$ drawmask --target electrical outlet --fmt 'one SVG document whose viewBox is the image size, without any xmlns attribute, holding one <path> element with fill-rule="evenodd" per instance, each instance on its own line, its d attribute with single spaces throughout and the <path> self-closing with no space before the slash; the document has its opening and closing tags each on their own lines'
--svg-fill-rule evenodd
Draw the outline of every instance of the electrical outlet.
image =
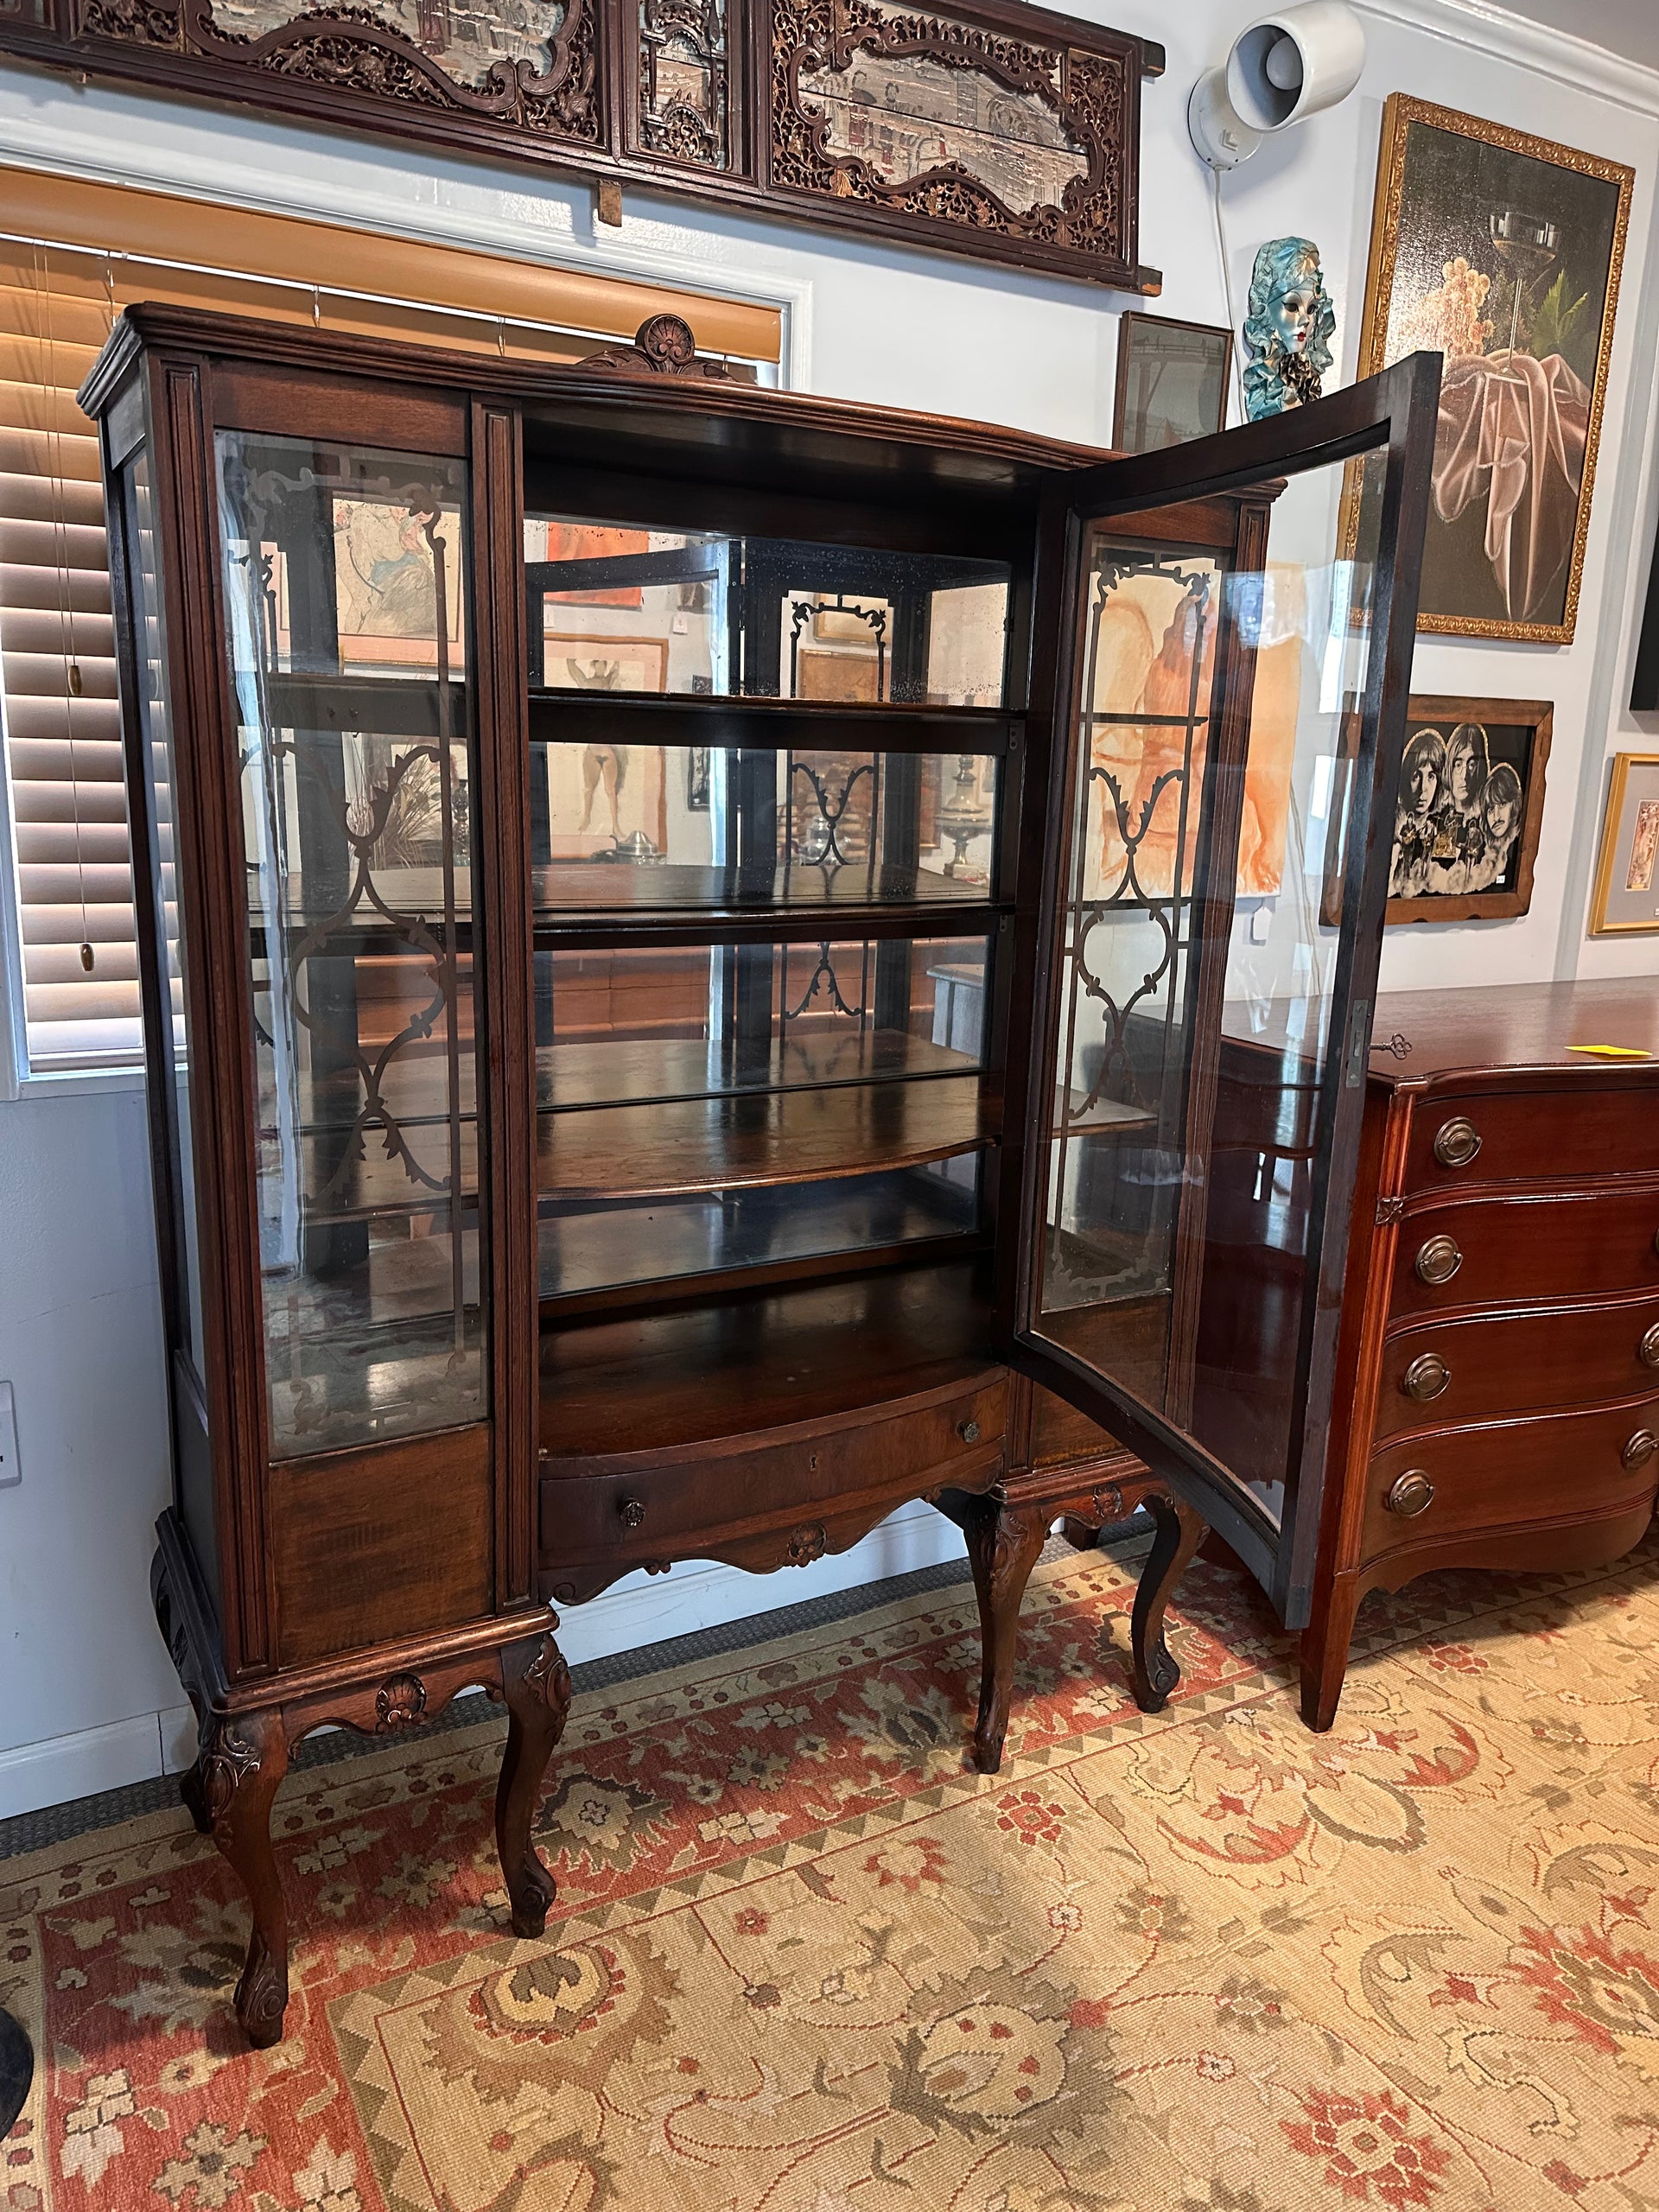
<svg viewBox="0 0 1659 2212">
<path fill-rule="evenodd" d="M 21 1482 L 21 1463 L 18 1452 L 13 1385 L 9 1382 L 0 1382 L 0 1488 L 16 1485 Z"/>
</svg>

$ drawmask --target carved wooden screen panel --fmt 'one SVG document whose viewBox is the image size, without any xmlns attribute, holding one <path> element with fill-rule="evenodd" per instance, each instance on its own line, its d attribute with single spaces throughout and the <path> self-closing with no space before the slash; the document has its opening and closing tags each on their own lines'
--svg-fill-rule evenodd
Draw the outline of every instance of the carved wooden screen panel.
<svg viewBox="0 0 1659 2212">
<path fill-rule="evenodd" d="M 1160 279 L 1136 258 L 1141 79 L 1162 73 L 1163 50 L 1151 42 L 1007 0 L 964 0 L 946 16 L 908 12 L 892 0 L 0 0 L 0 50 L 77 72 L 137 79 L 162 87 L 599 176 L 830 226 L 1152 293 Z"/>
</svg>

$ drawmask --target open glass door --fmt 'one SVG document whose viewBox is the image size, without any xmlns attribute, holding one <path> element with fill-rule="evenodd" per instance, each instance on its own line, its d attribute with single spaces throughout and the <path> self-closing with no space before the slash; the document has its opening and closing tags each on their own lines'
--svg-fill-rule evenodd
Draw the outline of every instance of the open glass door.
<svg viewBox="0 0 1659 2212">
<path fill-rule="evenodd" d="M 1053 643 L 1055 732 L 1022 1188 L 1021 1266 L 1014 1319 L 1017 1363 L 1135 1449 L 1209 1521 L 1259 1575 L 1289 1626 L 1305 1620 L 1317 1536 L 1340 1296 L 1381 939 L 1436 410 L 1438 360 L 1419 355 L 1376 378 L 1287 414 L 1174 449 L 1093 466 L 1065 486 L 1064 580 L 1041 632 Z"/>
</svg>

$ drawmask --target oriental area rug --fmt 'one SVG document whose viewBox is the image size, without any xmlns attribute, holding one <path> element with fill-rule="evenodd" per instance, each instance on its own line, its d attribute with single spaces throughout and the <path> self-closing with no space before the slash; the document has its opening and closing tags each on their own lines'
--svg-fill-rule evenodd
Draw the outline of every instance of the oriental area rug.
<svg viewBox="0 0 1659 2212">
<path fill-rule="evenodd" d="M 1659 1548 L 1611 1568 L 1540 1580 L 1445 1576 L 1367 1608 L 1337 1726 L 1323 1739 L 1301 1726 L 1287 1644 L 1237 1577 L 1200 1564 L 1188 1573 L 1172 1637 L 1185 1680 L 1166 1714 L 1139 1716 L 1125 1692 L 1132 1558 L 1093 1554 L 1039 1567 L 1026 1605 L 1025 1658 L 1005 1771 L 966 1770 L 978 1637 L 969 1592 L 937 1588 L 851 1619 L 577 1698 L 541 1823 L 561 1892 L 543 1941 L 512 1939 L 489 1836 L 498 1726 L 479 1725 L 290 1774 L 276 1819 L 294 1916 L 294 1990 L 286 2041 L 263 2055 L 239 2047 L 228 2006 L 248 1923 L 229 1874 L 181 1813 L 158 1814 L 0 1865 L 0 1999 L 22 2014 L 43 2054 L 35 2099 L 0 2157 L 3 2212 L 977 2212 L 1633 2211 L 1659 2204 Z"/>
</svg>

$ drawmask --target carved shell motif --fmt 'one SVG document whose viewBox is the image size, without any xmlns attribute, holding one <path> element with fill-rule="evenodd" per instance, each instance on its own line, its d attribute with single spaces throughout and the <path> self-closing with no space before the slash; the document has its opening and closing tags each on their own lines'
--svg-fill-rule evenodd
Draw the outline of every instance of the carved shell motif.
<svg viewBox="0 0 1659 2212">
<path fill-rule="evenodd" d="M 377 1689 L 376 1699 L 376 1732 L 385 1732 L 412 1725 L 421 1719 L 428 1702 L 425 1687 L 417 1675 L 407 1672 L 391 1675 Z"/>
</svg>

